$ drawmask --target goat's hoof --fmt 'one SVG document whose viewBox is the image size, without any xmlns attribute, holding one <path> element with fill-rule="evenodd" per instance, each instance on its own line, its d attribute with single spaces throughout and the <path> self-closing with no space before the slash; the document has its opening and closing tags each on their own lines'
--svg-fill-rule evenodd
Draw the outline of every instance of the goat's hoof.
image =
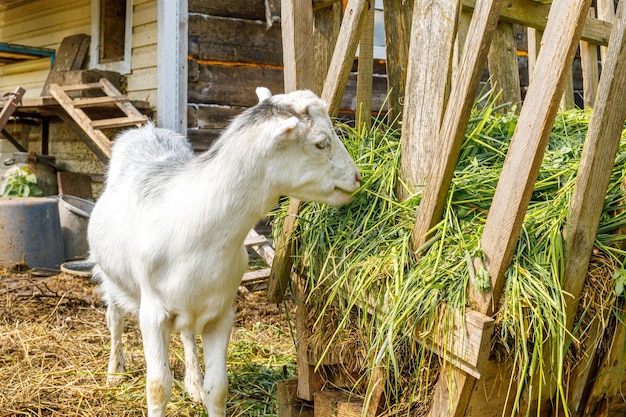
<svg viewBox="0 0 626 417">
<path fill-rule="evenodd" d="M 108 374 L 107 377 L 107 385 L 112 386 L 116 386 L 122 384 L 123 382 L 127 380 L 127 376 L 122 374 Z"/>
<path fill-rule="evenodd" d="M 185 381 L 185 389 L 190 398 L 196 403 L 203 405 L 205 404 L 205 400 L 203 391 L 201 385 L 193 382 Z"/>
</svg>

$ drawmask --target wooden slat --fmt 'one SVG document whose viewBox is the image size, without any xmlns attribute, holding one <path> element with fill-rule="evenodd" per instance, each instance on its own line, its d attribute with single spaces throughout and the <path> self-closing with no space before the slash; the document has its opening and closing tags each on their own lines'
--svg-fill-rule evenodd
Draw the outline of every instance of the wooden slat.
<svg viewBox="0 0 626 417">
<path fill-rule="evenodd" d="M 515 35 L 513 25 L 505 22 L 499 22 L 489 52 L 488 58 L 490 78 L 496 92 L 502 92 L 495 104 L 500 105 L 507 103 L 518 105 L 518 111 L 521 104 L 521 97 L 519 73 Z M 507 109 L 502 109 L 502 111 L 507 111 Z"/>
<path fill-rule="evenodd" d="M 63 39 L 55 56 L 54 62 L 42 89 L 41 96 L 49 95 L 49 88 L 51 84 L 57 82 L 61 73 L 73 70 L 79 70 L 82 66 L 84 60 L 89 50 L 90 36 L 83 34 L 77 34 Z"/>
<path fill-rule="evenodd" d="M 533 81 L 529 87 L 494 196 L 481 241 L 481 246 L 485 253 L 492 282 L 492 293 L 480 302 L 477 310 L 490 314 L 493 310 L 493 303 L 497 304 L 504 287 L 504 273 L 510 264 L 545 149 L 565 86 L 566 76 L 571 66 L 590 1 L 572 2 L 568 0 L 555 0 L 553 4 L 534 72 Z"/>
<path fill-rule="evenodd" d="M 550 5 L 537 3 L 531 0 L 507 0 L 506 7 L 502 7 L 500 20 L 510 23 L 523 25 L 537 29 L 544 30 L 546 26 L 551 7 Z M 611 23 L 594 18 L 588 18 L 584 24 L 583 30 L 580 39 L 599 45 L 608 45 L 610 35 L 612 27 Z M 477 0 L 463 0 L 463 8 L 470 11 L 474 9 Z"/>
<path fill-rule="evenodd" d="M 141 118 L 145 119 L 143 123 L 147 122 L 147 118 L 143 115 L 128 101 L 124 101 L 122 102 L 116 103 L 117 107 L 121 110 L 128 116 L 133 116 L 136 118 Z M 117 90 L 113 84 L 109 80 L 105 78 L 101 78 L 100 82 L 102 90 L 109 96 L 113 97 L 117 97 L 122 96 L 121 92 Z"/>
<path fill-rule="evenodd" d="M 102 89 L 102 84 L 98 81 L 99 82 L 85 83 L 74 84 L 66 85 L 59 85 L 58 88 L 59 89 L 66 92 L 85 90 L 96 89 Z"/>
<path fill-rule="evenodd" d="M 244 274 L 241 281 L 242 285 L 248 284 L 260 281 L 265 280 L 269 278 L 270 272 L 270 268 L 264 268 L 264 269 L 253 271 L 249 271 Z"/>
<path fill-rule="evenodd" d="M 95 107 L 119 103 L 128 102 L 129 98 L 126 96 L 115 96 L 111 97 L 107 96 L 102 97 L 78 98 L 73 99 L 73 103 L 74 107 L 81 108 Z"/>
<path fill-rule="evenodd" d="M 502 0 L 484 0 L 478 2 L 473 14 L 462 55 L 459 78 L 452 86 L 452 89 L 443 118 L 439 135 L 439 152 L 432 164 L 421 202 L 418 208 L 417 216 L 412 235 L 413 247 L 418 248 L 426 241 L 429 231 L 440 220 L 444 207 L 453 172 L 457 162 L 465 131 L 483 70 L 485 66 L 490 43 L 497 26 Z"/>
<path fill-rule="evenodd" d="M 580 41 L 580 55 L 582 71 L 584 107 L 593 107 L 598 87 L 599 74 L 598 63 L 598 50 L 597 46 L 585 41 Z M 594 11 L 592 7 L 589 14 L 590 18 L 594 15 Z"/>
<path fill-rule="evenodd" d="M 608 56 L 603 69 L 596 103 L 585 141 L 571 202 L 570 212 L 565 231 L 565 254 L 568 254 L 563 282 L 563 292 L 572 296 L 566 296 L 567 310 L 567 328 L 571 329 L 584 283 L 590 256 L 602 211 L 602 204 L 597 204 L 605 198 L 626 115 L 626 106 L 622 105 L 626 90 L 626 2 L 620 2 L 614 28 L 608 50 Z"/>
<path fill-rule="evenodd" d="M 388 121 L 397 127 L 402 119 L 402 110 L 404 105 L 404 101 L 406 81 L 406 70 L 408 66 L 408 54 L 410 30 L 410 23 L 412 16 L 411 9 L 412 3 L 402 0 L 385 0 L 383 9 L 386 46 L 386 62 L 388 86 L 389 95 L 388 100 Z"/>
<path fill-rule="evenodd" d="M 344 16 L 339 33 L 322 93 L 322 99 L 328 103 L 329 107 L 329 114 L 332 116 L 337 115 L 350 73 L 354 59 L 360 36 L 360 32 L 365 18 L 367 9 L 369 2 L 366 0 L 349 0 L 344 12 Z"/>
<path fill-rule="evenodd" d="M 111 141 L 100 131 L 91 126 L 91 120 L 82 110 L 74 108 L 72 104 L 72 100 L 68 97 L 64 90 L 56 84 L 50 84 L 50 92 L 67 113 L 86 134 L 92 144 L 100 150 L 101 154 L 108 159 L 110 159 L 111 153 Z"/>
<path fill-rule="evenodd" d="M 21 101 L 23 94 L 24 96 L 25 90 L 21 86 L 17 86 L 12 93 L 9 93 L 9 97 L 5 102 L 0 112 L 0 130 L 4 129 L 9 119 L 16 109 Z"/>
<path fill-rule="evenodd" d="M 455 35 L 459 9 L 457 0 L 446 0 L 433 2 L 417 2 L 413 9 L 406 81 L 406 93 L 403 105 L 412 110 L 403 113 L 401 143 L 401 179 L 409 189 L 399 188 L 398 192 L 401 198 L 405 198 L 422 188 L 441 146 L 439 134 L 450 84 L 450 72 Z M 429 55 L 429 59 L 422 58 Z"/>
<path fill-rule="evenodd" d="M 133 126 L 140 126 L 148 121 L 145 116 L 138 117 L 132 116 L 126 116 L 128 117 L 123 117 L 107 119 L 95 120 L 91 121 L 90 124 L 92 128 L 97 129 L 113 128 Z"/>
<path fill-rule="evenodd" d="M 356 115 L 357 127 L 365 126 L 369 128 L 371 126 L 372 110 L 373 67 L 374 35 L 374 19 L 375 9 L 372 5 L 366 13 L 361 32 L 359 47 L 359 53 L 356 92 Z"/>
<path fill-rule="evenodd" d="M 261 245 L 267 242 L 267 238 L 261 235 L 255 234 L 257 235 L 251 235 L 249 233 L 244 242 L 245 247 L 250 247 L 254 246 Z"/>
</svg>

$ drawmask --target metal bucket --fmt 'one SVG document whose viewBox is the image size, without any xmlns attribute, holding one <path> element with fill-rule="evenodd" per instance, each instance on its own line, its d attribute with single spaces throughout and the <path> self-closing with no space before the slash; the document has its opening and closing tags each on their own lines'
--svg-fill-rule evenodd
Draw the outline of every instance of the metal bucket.
<svg viewBox="0 0 626 417">
<path fill-rule="evenodd" d="M 65 255 L 67 260 L 83 259 L 87 257 L 89 249 L 87 238 L 87 230 L 89 219 L 95 203 L 78 197 L 67 195 L 61 195 L 59 198 L 59 215 Z"/>
<path fill-rule="evenodd" d="M 59 219 L 58 202 L 56 198 L 36 197 L 38 198 L 0 198 L 0 267 L 12 269 L 19 265 L 25 265 L 29 268 L 41 268 L 58 269 L 65 259 L 61 229 Z"/>
</svg>

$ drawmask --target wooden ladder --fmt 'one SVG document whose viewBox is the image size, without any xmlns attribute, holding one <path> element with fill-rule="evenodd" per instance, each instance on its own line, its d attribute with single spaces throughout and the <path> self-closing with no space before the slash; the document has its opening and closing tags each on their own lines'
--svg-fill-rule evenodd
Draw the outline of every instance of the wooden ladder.
<svg viewBox="0 0 626 417">
<path fill-rule="evenodd" d="M 54 83 L 50 85 L 50 93 L 57 101 L 80 129 L 84 135 L 80 135 L 98 156 L 106 162 L 111 157 L 111 141 L 101 130 L 132 126 L 141 126 L 148 122 L 148 118 L 136 109 L 127 96 L 123 95 L 105 78 L 101 78 L 98 82 L 62 86 Z M 87 115 L 83 109 L 87 108 L 111 106 L 116 105 L 126 116 L 94 120 Z M 73 98 L 69 96 L 68 92 L 88 91 L 86 90 L 101 90 L 106 95 L 95 97 L 79 97 Z"/>
</svg>

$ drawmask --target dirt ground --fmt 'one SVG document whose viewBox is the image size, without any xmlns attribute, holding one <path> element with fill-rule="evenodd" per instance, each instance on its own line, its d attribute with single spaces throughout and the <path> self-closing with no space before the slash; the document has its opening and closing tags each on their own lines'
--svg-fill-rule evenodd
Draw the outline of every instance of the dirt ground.
<svg viewBox="0 0 626 417">
<path fill-rule="evenodd" d="M 0 270 L 0 416 L 145 416 L 145 370 L 139 330 L 136 319 L 128 318 L 123 339 L 128 376 L 127 381 L 115 387 L 106 386 L 106 370 L 109 352 L 109 338 L 105 320 L 105 311 L 96 289 L 89 279 L 63 273 L 46 277 L 34 276 L 30 273 L 12 273 Z M 278 380 L 292 376 L 295 371 L 295 352 L 288 318 L 284 306 L 269 304 L 262 292 L 251 292 L 242 287 L 236 301 L 236 321 L 229 349 L 229 397 L 227 416 L 275 416 L 275 385 Z M 187 397 L 182 388 L 183 370 L 183 354 L 178 335 L 173 335 L 170 348 L 170 361 L 174 378 L 174 386 L 168 412 L 170 416 L 206 415 L 202 408 Z"/>
</svg>

